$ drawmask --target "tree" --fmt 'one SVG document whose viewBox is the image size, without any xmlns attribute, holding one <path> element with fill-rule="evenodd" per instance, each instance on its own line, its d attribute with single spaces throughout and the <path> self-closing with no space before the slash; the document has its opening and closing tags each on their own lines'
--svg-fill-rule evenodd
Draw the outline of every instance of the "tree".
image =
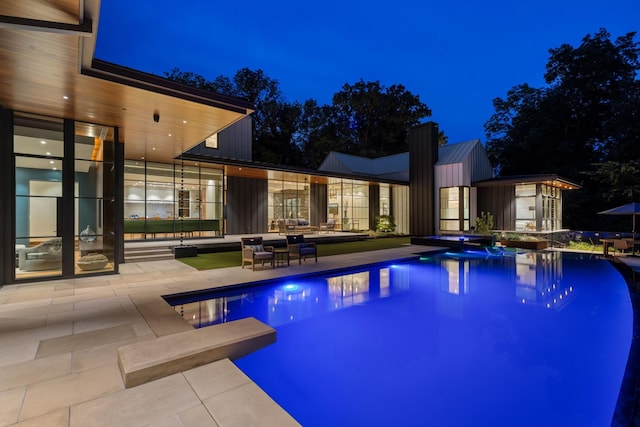
<svg viewBox="0 0 640 427">
<path fill-rule="evenodd" d="M 341 90 L 333 95 L 333 106 L 335 110 L 335 116 L 334 120 L 341 130 L 338 136 L 346 150 L 350 153 L 371 158 L 386 155 L 399 153 L 408 150 L 407 139 L 407 130 L 411 127 L 420 124 L 420 120 L 431 115 L 431 110 L 419 100 L 418 96 L 411 93 L 402 85 L 393 85 L 386 89 L 379 81 L 365 83 L 362 79 L 353 85 L 344 84 Z"/>
<path fill-rule="evenodd" d="M 164 75 L 168 78 L 183 84 L 216 93 L 245 99 L 253 104 L 255 109 L 252 115 L 253 121 L 253 159 L 257 161 L 287 165 L 298 165 L 301 161 L 301 152 L 294 139 L 300 118 L 301 106 L 297 103 L 289 103 L 284 100 L 280 90 L 278 81 L 269 77 L 261 70 L 252 70 L 245 68 L 238 70 L 232 79 L 219 75 L 212 82 L 200 75 L 189 72 L 184 72 L 175 68 Z"/>
<path fill-rule="evenodd" d="M 506 99 L 494 99 L 495 112 L 485 126 L 487 134 L 487 152 L 502 175 L 554 172 L 583 184 L 583 190 L 578 194 L 567 193 L 572 204 L 565 203 L 565 223 L 586 225 L 587 214 L 601 207 L 595 200 L 602 200 L 610 192 L 612 181 L 606 181 L 612 170 L 626 170 L 623 163 L 640 160 L 640 85 L 637 80 L 639 45 L 634 41 L 635 33 L 629 33 L 612 41 L 609 33 L 602 28 L 597 34 L 585 36 L 577 48 L 564 43 L 559 48 L 551 49 L 545 75 L 546 88 L 533 88 L 524 83 L 508 91 Z M 616 185 L 632 186 L 615 192 L 617 196 L 632 194 L 633 180 L 619 180 Z"/>
</svg>

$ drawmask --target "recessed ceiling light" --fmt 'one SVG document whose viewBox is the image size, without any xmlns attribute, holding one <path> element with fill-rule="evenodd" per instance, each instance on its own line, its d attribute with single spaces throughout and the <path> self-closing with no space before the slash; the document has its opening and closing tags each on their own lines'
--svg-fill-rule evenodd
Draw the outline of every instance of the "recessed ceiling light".
<svg viewBox="0 0 640 427">
<path fill-rule="evenodd" d="M 151 149 L 155 151 L 157 149 L 155 147 L 151 147 L 153 148 Z"/>
<path fill-rule="evenodd" d="M 144 156 L 143 157 L 142 155 L 141 160 L 144 160 Z"/>
<path fill-rule="evenodd" d="M 49 156 L 51 155 L 51 152 L 46 152 L 46 155 Z"/>
<path fill-rule="evenodd" d="M 182 123 L 185 124 L 187 123 L 187 120 L 183 120 Z"/>
<path fill-rule="evenodd" d="M 168 136 L 171 137 L 172 135 L 173 134 L 169 133 Z"/>
<path fill-rule="evenodd" d="M 50 164 L 54 164 L 54 161 L 52 160 L 50 160 Z"/>
<path fill-rule="evenodd" d="M 63 98 L 64 100 L 68 100 L 70 98 L 68 96 L 64 95 Z"/>
<path fill-rule="evenodd" d="M 41 140 L 40 143 L 44 145 L 47 143 L 45 140 Z"/>
</svg>

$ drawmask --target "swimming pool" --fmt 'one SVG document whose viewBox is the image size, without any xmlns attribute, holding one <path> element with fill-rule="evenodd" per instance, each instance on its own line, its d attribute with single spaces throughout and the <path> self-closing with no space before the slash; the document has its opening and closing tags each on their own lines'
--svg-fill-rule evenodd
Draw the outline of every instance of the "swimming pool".
<svg viewBox="0 0 640 427">
<path fill-rule="evenodd" d="M 235 361 L 244 372 L 304 426 L 415 425 L 444 426 L 602 426 L 611 424 L 631 342 L 633 313 L 628 291 L 623 278 L 608 262 L 582 255 L 553 252 L 529 252 L 507 256 L 448 253 L 413 261 L 354 270 L 346 274 L 307 278 L 227 292 L 221 298 L 176 305 L 176 309 L 197 327 L 252 316 L 277 328 L 277 343 Z"/>
</svg>

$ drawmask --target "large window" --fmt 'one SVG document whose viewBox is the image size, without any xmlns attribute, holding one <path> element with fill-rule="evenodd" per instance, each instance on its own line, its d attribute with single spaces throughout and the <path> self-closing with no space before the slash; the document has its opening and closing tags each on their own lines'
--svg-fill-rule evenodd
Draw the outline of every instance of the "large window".
<svg viewBox="0 0 640 427">
<path fill-rule="evenodd" d="M 268 189 L 268 211 L 269 231 L 276 232 L 282 231 L 287 225 L 292 226 L 309 226 L 312 220 L 310 217 L 310 197 L 309 176 L 300 174 L 276 172 L 269 172 Z"/>
<path fill-rule="evenodd" d="M 89 273 L 98 270 L 111 272 L 115 265 L 111 262 L 104 263 L 98 255 L 104 255 L 109 260 L 113 260 L 115 243 L 114 234 L 114 197 L 113 152 L 114 128 L 87 123 L 75 122 L 74 148 L 75 156 L 75 221 L 74 226 L 76 246 L 76 259 L 83 262 L 76 263 L 75 273 Z M 89 261 L 95 259 L 95 264 Z"/>
<path fill-rule="evenodd" d="M 114 128 L 91 123 L 69 122 L 68 130 L 75 129 L 74 135 L 65 135 L 65 124 L 63 120 L 22 113 L 14 113 L 14 141 L 16 196 L 15 226 L 16 268 L 16 278 L 25 278 L 113 271 L 115 267 L 113 260 L 114 236 L 113 196 L 114 184 L 113 166 Z M 66 186 L 63 180 L 63 164 L 72 172 L 67 179 L 74 179 L 72 185 Z M 74 161 L 64 164 L 64 157 L 73 151 Z M 73 270 L 65 271 L 62 265 L 73 266 Z M 63 240 L 74 244 L 63 247 Z"/>
<path fill-rule="evenodd" d="M 340 229 L 344 231 L 356 231 L 367 230 L 369 227 L 369 189 L 368 182 L 354 180 L 335 178 L 330 178 L 328 186 L 328 220 L 333 221 L 336 225 L 335 229 Z"/>
<path fill-rule="evenodd" d="M 469 187 L 448 187 L 440 189 L 440 231 L 462 231 L 469 230 L 470 226 L 470 196 Z"/>
<path fill-rule="evenodd" d="M 562 229 L 561 217 L 562 219 L 561 205 L 561 190 L 555 187 L 543 184 L 541 185 L 542 199 L 542 231 L 552 231 Z"/>
<path fill-rule="evenodd" d="M 125 201 L 124 206 L 125 221 L 124 228 L 126 239 L 142 239 L 186 237 L 213 237 L 222 235 L 223 201 L 223 174 L 221 170 L 196 166 L 165 164 L 137 161 L 127 161 L 125 165 L 124 188 Z"/>
<path fill-rule="evenodd" d="M 516 218 L 515 225 L 516 231 L 536 231 L 536 184 L 523 184 L 521 185 L 516 185 L 515 190 L 516 212 Z"/>
</svg>

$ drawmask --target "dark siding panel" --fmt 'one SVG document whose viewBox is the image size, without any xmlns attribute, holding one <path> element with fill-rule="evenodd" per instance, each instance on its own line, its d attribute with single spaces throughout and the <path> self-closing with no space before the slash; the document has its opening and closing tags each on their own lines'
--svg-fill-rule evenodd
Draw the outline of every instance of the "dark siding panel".
<svg viewBox="0 0 640 427">
<path fill-rule="evenodd" d="M 204 141 L 187 151 L 188 154 L 236 159 L 248 161 L 252 161 L 252 118 L 249 116 L 244 118 L 218 133 L 218 149 L 206 147 Z"/>
<path fill-rule="evenodd" d="M 324 184 L 311 184 L 310 191 L 310 224 L 318 226 L 321 223 L 327 221 L 327 205 L 328 201 L 327 196 L 327 186 Z"/>
<path fill-rule="evenodd" d="M 492 214 L 494 219 L 494 229 L 501 230 L 513 230 L 515 227 L 515 213 L 514 186 L 499 186 L 497 187 L 486 187 L 478 188 L 478 215 L 482 212 L 487 212 Z"/>
<path fill-rule="evenodd" d="M 380 188 L 378 184 L 369 185 L 369 230 L 376 230 L 376 220 L 379 215 L 380 211 Z"/>
<path fill-rule="evenodd" d="M 267 229 L 268 211 L 267 180 L 237 177 L 227 176 L 227 204 L 226 208 L 227 230 L 227 234 L 245 234 L 266 233 Z"/>
<path fill-rule="evenodd" d="M 409 142 L 410 159 L 409 172 L 410 178 L 409 201 L 409 232 L 417 235 L 434 235 L 434 166 L 437 161 L 438 151 L 438 126 L 434 123 L 427 123 L 410 129 L 408 138 Z"/>
<path fill-rule="evenodd" d="M 217 157 L 225 157 L 251 161 L 252 159 L 252 118 L 248 116 L 221 131 L 218 135 L 218 149 L 210 151 Z"/>
</svg>

